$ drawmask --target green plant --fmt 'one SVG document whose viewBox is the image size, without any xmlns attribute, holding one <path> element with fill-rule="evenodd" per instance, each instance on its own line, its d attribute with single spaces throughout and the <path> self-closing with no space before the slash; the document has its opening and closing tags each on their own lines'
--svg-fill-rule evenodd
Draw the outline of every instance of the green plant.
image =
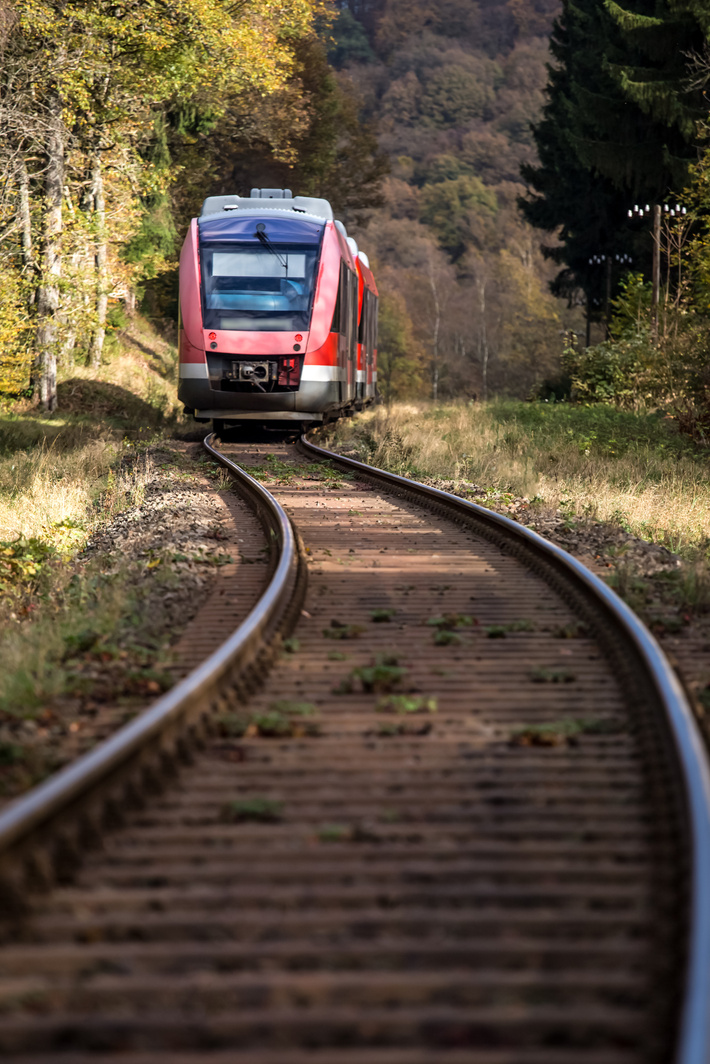
<svg viewBox="0 0 710 1064">
<path fill-rule="evenodd" d="M 462 640 L 455 632 L 445 629 L 436 631 L 434 638 L 434 644 L 439 646 L 456 645 L 461 644 Z"/>
<path fill-rule="evenodd" d="M 318 721 L 303 719 L 315 716 L 315 707 L 310 703 L 283 701 L 272 703 L 268 712 L 253 714 L 244 734 L 248 737 L 279 738 L 311 736 L 320 735 L 320 727 Z"/>
<path fill-rule="evenodd" d="M 268 823 L 281 821 L 285 802 L 262 797 L 254 797 L 249 799 L 234 800 L 226 803 L 222 810 L 222 819 L 231 822 L 245 822 L 250 821 Z"/>
<path fill-rule="evenodd" d="M 361 667 L 352 670 L 350 676 L 351 680 L 359 680 L 363 690 L 367 693 L 385 693 L 399 685 L 408 672 L 407 668 L 399 666 L 396 662 L 392 664 L 392 659 L 385 656 L 379 656 L 374 665 Z"/>
<path fill-rule="evenodd" d="M 555 638 L 564 639 L 571 639 L 582 638 L 588 634 L 587 626 L 583 622 L 573 621 L 563 625 L 559 626 L 554 629 L 552 633 Z"/>
<path fill-rule="evenodd" d="M 255 735 L 267 738 L 277 738 L 290 737 L 293 733 L 293 723 L 285 714 L 275 711 L 253 715 L 245 732 L 246 736 Z"/>
<path fill-rule="evenodd" d="M 508 633 L 527 632 L 535 630 L 534 624 L 528 620 L 523 619 L 500 625 L 491 625 L 483 628 L 488 638 L 505 638 Z"/>
<path fill-rule="evenodd" d="M 502 625 L 491 625 L 485 627 L 484 630 L 488 638 L 505 638 L 507 635 L 507 627 Z"/>
<path fill-rule="evenodd" d="M 55 548 L 44 540 L 34 537 L 27 539 L 21 536 L 13 541 L 0 541 L 0 592 L 5 593 L 24 584 L 36 582 L 47 562 L 57 556 Z"/>
<path fill-rule="evenodd" d="M 318 837 L 319 841 L 327 843 L 334 843 L 346 841 L 352 838 L 353 833 L 351 828 L 345 825 L 337 824 L 329 824 L 321 827 L 318 831 Z"/>
<path fill-rule="evenodd" d="M 443 630 L 452 630 L 463 627 L 471 627 L 475 622 L 471 616 L 454 613 L 448 613 L 444 615 L 432 617 L 426 621 L 427 625 Z"/>
<path fill-rule="evenodd" d="M 378 700 L 376 707 L 377 712 L 388 712 L 400 714 L 435 713 L 438 707 L 438 700 L 434 697 L 399 695 L 390 694 Z"/>
<path fill-rule="evenodd" d="M 606 718 L 567 718 L 535 725 L 528 725 L 522 728 L 514 729 L 511 733 L 511 740 L 514 745 L 531 746 L 556 746 L 574 740 L 578 735 L 589 734 L 614 735 L 626 731 L 626 724 L 621 718 L 610 717 Z"/>
<path fill-rule="evenodd" d="M 322 633 L 325 638 L 336 640 L 350 640 L 358 638 L 365 630 L 364 626 L 355 624 L 346 624 L 333 620 L 330 628 L 324 629 Z"/>
<path fill-rule="evenodd" d="M 316 708 L 312 702 L 284 700 L 279 700 L 270 704 L 270 709 L 275 712 L 292 716 L 311 716 L 315 714 Z"/>
<path fill-rule="evenodd" d="M 243 737 L 250 723 L 250 718 L 240 714 L 232 713 L 226 713 L 217 716 L 217 724 L 221 735 L 226 737 L 235 738 Z"/>
</svg>

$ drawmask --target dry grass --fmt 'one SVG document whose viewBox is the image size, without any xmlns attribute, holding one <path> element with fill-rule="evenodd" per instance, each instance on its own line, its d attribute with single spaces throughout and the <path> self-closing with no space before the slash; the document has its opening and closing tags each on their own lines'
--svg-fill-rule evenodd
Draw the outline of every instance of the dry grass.
<svg viewBox="0 0 710 1064">
<path fill-rule="evenodd" d="M 41 442 L 33 447 L 15 452 L 0 459 L 0 540 L 11 540 L 19 536 L 41 538 L 59 547 L 67 537 L 66 530 L 73 525 L 89 534 L 100 520 L 122 508 L 141 494 L 145 478 L 142 470 L 134 469 L 114 474 L 113 467 L 120 459 L 125 446 L 109 438 L 88 439 L 85 443 L 76 443 L 76 434 L 69 431 L 65 441 L 59 433 L 51 443 Z"/>
<path fill-rule="evenodd" d="M 657 415 L 635 415 L 600 406 L 584 407 L 494 400 L 487 404 L 397 404 L 378 407 L 336 427 L 330 438 L 339 448 L 356 450 L 369 461 L 399 472 L 477 484 L 482 495 L 508 494 L 526 497 L 546 507 L 560 508 L 565 514 L 615 523 L 644 538 L 663 543 L 675 551 L 706 549 L 710 538 L 710 458 L 676 433 L 674 423 Z"/>
<path fill-rule="evenodd" d="M 59 409 L 56 415 L 43 415 L 20 404 L 0 415 L 0 541 L 37 538 L 62 549 L 79 546 L 101 521 L 141 498 L 144 476 L 136 466 L 129 470 L 121 462 L 138 440 L 148 442 L 176 424 L 178 413 L 175 382 L 176 351 L 138 318 L 97 374 L 81 366 L 66 367 L 59 381 Z"/>
</svg>

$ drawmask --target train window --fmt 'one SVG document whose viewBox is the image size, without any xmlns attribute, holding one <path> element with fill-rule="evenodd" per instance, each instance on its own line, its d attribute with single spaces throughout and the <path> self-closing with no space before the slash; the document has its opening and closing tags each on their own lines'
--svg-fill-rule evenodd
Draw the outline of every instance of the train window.
<svg viewBox="0 0 710 1064">
<path fill-rule="evenodd" d="M 296 331 L 309 329 L 319 250 L 316 246 L 301 247 L 280 243 L 271 243 L 267 246 L 235 243 L 203 243 L 201 247 L 202 280 L 205 328 L 254 331 Z"/>
<path fill-rule="evenodd" d="M 347 306 L 348 295 L 346 278 L 348 274 L 343 263 L 341 261 L 339 280 L 339 284 L 336 302 L 331 329 L 332 332 L 337 332 L 345 335 L 348 317 Z"/>
<path fill-rule="evenodd" d="M 377 299 L 370 290 L 365 289 L 363 296 L 363 303 L 360 321 L 358 338 L 364 349 L 366 362 L 372 363 L 377 342 Z"/>
<path fill-rule="evenodd" d="M 353 346 L 357 344 L 358 322 L 358 279 L 357 274 L 349 273 L 350 300 L 351 320 L 351 329 L 350 338 Z"/>
<path fill-rule="evenodd" d="M 362 309 L 360 319 L 358 337 L 358 342 L 365 345 L 369 350 L 370 344 L 370 334 L 372 311 L 372 296 L 369 290 L 365 288 L 363 294 Z"/>
<path fill-rule="evenodd" d="M 350 290 L 348 282 L 349 273 L 344 263 L 341 262 L 341 276 L 339 289 L 340 293 L 340 314 L 339 331 L 342 336 L 347 336 L 350 307 Z"/>
</svg>

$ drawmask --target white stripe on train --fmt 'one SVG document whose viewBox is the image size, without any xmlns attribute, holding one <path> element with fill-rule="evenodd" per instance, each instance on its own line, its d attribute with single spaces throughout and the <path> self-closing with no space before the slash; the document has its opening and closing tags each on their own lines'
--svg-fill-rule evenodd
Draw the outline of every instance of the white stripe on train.
<svg viewBox="0 0 710 1064">
<path fill-rule="evenodd" d="M 346 381 L 346 369 L 339 367 L 316 365 L 305 365 L 300 380 L 308 382 L 325 382 Z M 203 363 L 180 363 L 179 374 L 181 379 L 208 379 L 207 364 Z M 357 371 L 357 381 L 365 381 L 365 375 L 361 371 Z"/>
</svg>

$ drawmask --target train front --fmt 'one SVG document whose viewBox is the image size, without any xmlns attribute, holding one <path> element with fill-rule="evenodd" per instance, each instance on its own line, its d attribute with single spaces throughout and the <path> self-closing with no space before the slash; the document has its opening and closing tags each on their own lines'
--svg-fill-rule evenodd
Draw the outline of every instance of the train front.
<svg viewBox="0 0 710 1064">
<path fill-rule="evenodd" d="M 200 220 L 193 220 L 182 250 L 180 265 L 180 369 L 179 398 L 198 420 L 317 420 L 340 400 L 339 391 L 323 380 L 307 381 L 303 372 L 305 356 L 308 349 L 324 235 L 328 220 L 303 211 L 297 214 L 291 202 L 267 201 L 261 206 L 253 198 L 217 197 L 206 201 Z"/>
</svg>

